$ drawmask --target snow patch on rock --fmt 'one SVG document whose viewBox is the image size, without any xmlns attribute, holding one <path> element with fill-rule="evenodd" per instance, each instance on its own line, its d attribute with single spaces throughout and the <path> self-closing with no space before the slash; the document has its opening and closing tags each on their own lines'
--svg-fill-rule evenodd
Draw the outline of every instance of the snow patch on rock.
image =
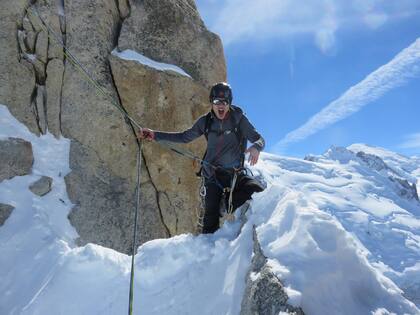
<svg viewBox="0 0 420 315">
<path fill-rule="evenodd" d="M 140 63 L 144 65 L 155 69 L 161 71 L 171 71 L 187 77 L 191 78 L 191 76 L 178 66 L 170 64 L 158 62 L 130 49 L 128 49 L 121 52 L 114 50 L 112 52 L 113 55 L 126 60 L 132 60 Z"/>
</svg>

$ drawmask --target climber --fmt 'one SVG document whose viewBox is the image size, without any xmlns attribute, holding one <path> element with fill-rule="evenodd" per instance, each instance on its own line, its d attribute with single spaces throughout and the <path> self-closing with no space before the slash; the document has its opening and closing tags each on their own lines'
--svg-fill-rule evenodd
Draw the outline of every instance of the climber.
<svg viewBox="0 0 420 315">
<path fill-rule="evenodd" d="M 243 167 L 245 153 L 249 153 L 249 165 L 254 165 L 258 162 L 259 156 L 265 145 L 265 141 L 252 125 L 239 107 L 232 105 L 232 88 L 226 83 L 222 82 L 216 84 L 211 88 L 210 97 L 211 110 L 196 121 L 191 128 L 181 132 L 168 132 L 156 131 L 146 128 L 138 131 L 137 136 L 148 141 L 166 141 L 180 143 L 188 143 L 202 135 L 207 138 L 207 150 L 204 156 L 200 175 L 204 177 L 205 195 L 205 211 L 203 221 L 203 233 L 213 233 L 219 228 L 220 204 L 228 201 L 226 192 L 231 186 L 234 175 L 236 171 L 236 183 L 233 188 L 231 201 L 233 210 L 238 208 L 248 200 L 250 200 L 253 193 L 263 191 L 264 187 L 255 179 L 247 175 Z M 253 144 L 246 150 L 247 140 Z"/>
</svg>

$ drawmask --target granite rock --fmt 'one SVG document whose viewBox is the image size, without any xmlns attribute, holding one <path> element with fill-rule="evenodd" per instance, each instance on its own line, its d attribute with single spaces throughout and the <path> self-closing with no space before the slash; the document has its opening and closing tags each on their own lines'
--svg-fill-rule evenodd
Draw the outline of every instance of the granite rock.
<svg viewBox="0 0 420 315">
<path fill-rule="evenodd" d="M 215 34 L 207 30 L 196 8 L 194 1 L 186 0 L 170 0 L 166 1 L 144 0 L 132 0 L 130 15 L 124 20 L 118 42 L 118 46 L 120 50 L 132 49 L 156 61 L 177 65 L 198 81 L 207 87 L 217 82 L 226 81 L 226 67 L 222 44 L 220 38 Z"/>
<path fill-rule="evenodd" d="M 29 174 L 31 172 L 34 159 L 32 149 L 31 143 L 19 138 L 8 138 L 4 140 L 0 140 L 0 182 L 6 179 L 12 178 L 16 176 L 21 176 Z"/>
<path fill-rule="evenodd" d="M 29 188 L 33 193 L 39 196 L 43 196 L 50 192 L 51 191 L 51 187 L 53 180 L 52 178 L 46 176 L 42 176 L 40 179 L 30 185 Z"/>
<path fill-rule="evenodd" d="M 0 203 L 0 226 L 2 226 L 9 217 L 11 214 L 14 208 L 13 206 L 6 204 L 4 204 Z"/>
</svg>

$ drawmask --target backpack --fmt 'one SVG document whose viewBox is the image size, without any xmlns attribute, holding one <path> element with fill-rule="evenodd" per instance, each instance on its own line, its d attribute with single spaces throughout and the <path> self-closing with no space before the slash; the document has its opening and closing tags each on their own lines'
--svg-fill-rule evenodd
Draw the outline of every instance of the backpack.
<svg viewBox="0 0 420 315">
<path fill-rule="evenodd" d="M 236 119 L 233 124 L 233 128 L 224 131 L 224 134 L 228 134 L 232 132 L 236 135 L 239 144 L 241 155 L 240 162 L 240 166 L 243 167 L 244 166 L 245 156 L 245 152 L 246 148 L 247 140 L 241 133 L 239 128 L 243 115 L 241 115 L 239 119 Z M 207 141 L 208 141 L 208 136 L 211 131 L 210 128 L 212 120 L 212 114 L 210 110 L 205 117 L 205 120 L 204 135 Z M 201 176 L 202 167 L 202 165 L 200 169 L 197 173 L 197 176 Z M 231 106 L 235 110 L 240 110 L 241 112 L 241 109 L 235 106 Z M 205 157 L 207 153 L 207 149 L 203 156 L 202 161 Z M 230 115 L 230 119 L 234 119 L 234 115 Z"/>
</svg>

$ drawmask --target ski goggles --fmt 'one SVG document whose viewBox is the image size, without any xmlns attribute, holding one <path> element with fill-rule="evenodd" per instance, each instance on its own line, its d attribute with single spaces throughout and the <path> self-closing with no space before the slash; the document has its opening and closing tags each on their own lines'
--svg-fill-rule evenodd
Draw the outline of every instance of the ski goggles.
<svg viewBox="0 0 420 315">
<path fill-rule="evenodd" d="M 213 105 L 219 105 L 228 106 L 229 104 L 229 102 L 223 99 L 214 99 L 212 102 Z"/>
</svg>

